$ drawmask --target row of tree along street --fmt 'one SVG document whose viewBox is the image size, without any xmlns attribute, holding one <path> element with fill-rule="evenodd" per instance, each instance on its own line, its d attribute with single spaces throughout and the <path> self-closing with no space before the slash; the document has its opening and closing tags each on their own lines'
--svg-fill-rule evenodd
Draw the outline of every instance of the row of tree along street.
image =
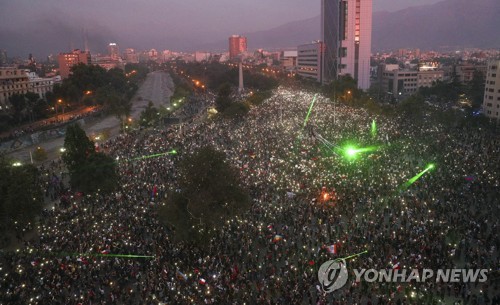
<svg viewBox="0 0 500 305">
<path fill-rule="evenodd" d="M 100 106 L 106 111 L 122 119 L 129 114 L 131 105 L 130 101 L 138 88 L 138 84 L 144 80 L 148 72 L 148 68 L 140 64 L 127 64 L 124 70 L 116 68 L 107 71 L 100 66 L 79 64 L 71 68 L 72 73 L 69 78 L 65 79 L 59 84 L 55 84 L 52 92 L 47 92 L 44 99 L 40 98 L 38 94 L 31 92 L 24 94 L 14 94 L 8 99 L 12 106 L 10 112 L 0 114 L 0 131 L 7 131 L 13 126 L 30 123 L 56 115 L 68 110 L 77 109 L 84 106 Z"/>
</svg>

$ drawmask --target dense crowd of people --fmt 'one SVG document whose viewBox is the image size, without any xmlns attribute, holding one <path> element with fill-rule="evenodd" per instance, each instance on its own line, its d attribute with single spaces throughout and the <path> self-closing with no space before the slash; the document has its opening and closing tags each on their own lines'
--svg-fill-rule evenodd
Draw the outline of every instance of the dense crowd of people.
<svg viewBox="0 0 500 305">
<path fill-rule="evenodd" d="M 132 132 L 103 143 L 100 148 L 118 161 L 121 178 L 119 190 L 112 194 L 84 194 L 68 193 L 63 184 L 61 164 L 56 162 L 44 169 L 48 197 L 53 199 L 64 194 L 64 201 L 53 209 L 45 211 L 38 225 L 38 237 L 28 241 L 16 252 L 2 255 L 0 262 L 0 301 L 9 304 L 447 304 L 499 304 L 499 216 L 500 138 L 483 130 L 451 129 L 422 122 L 408 122 L 399 118 L 375 117 L 362 110 L 339 104 L 312 92 L 278 88 L 272 97 L 240 119 L 211 119 L 167 130 L 153 129 Z M 168 195 L 176 189 L 177 164 L 183 157 L 207 144 L 225 152 L 230 163 L 240 169 L 243 183 L 254 201 L 249 211 L 231 220 L 204 246 L 174 240 L 174 232 L 158 218 L 158 207 L 168 203 Z M 347 261 L 348 268 L 383 269 L 438 269 L 455 268 L 488 269 L 488 281 L 481 283 L 438 283 L 434 281 L 405 283 L 357 282 L 351 272 L 347 286 L 332 293 L 323 293 L 317 275 L 319 266 L 328 260 L 365 252 L 362 256 Z M 355 159 L 344 158 L 345 145 L 374 148 L 369 152 L 360 152 Z M 436 166 L 411 185 L 404 183 L 431 164 Z M 154 158 L 136 158 L 173 150 L 178 153 Z M 303 120 L 314 97 L 315 103 L 308 121 Z M 147 257 L 120 257 L 112 254 L 133 254 Z M 370 126 L 375 119 L 377 131 L 371 133 Z"/>
</svg>

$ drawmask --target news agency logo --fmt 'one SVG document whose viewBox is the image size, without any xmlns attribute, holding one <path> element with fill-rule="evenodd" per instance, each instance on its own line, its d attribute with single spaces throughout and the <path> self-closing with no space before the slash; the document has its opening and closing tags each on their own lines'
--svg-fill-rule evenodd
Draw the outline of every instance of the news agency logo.
<svg viewBox="0 0 500 305">
<path fill-rule="evenodd" d="M 431 269 L 384 269 L 380 270 L 372 269 L 354 269 L 355 279 L 357 283 L 363 280 L 370 283 L 377 282 L 391 282 L 406 283 L 413 282 L 422 283 L 431 281 L 447 283 L 456 283 L 460 282 L 464 283 L 475 282 L 485 283 L 487 280 L 488 269 L 439 269 L 435 271 Z M 321 285 L 323 292 L 330 293 L 339 289 L 346 285 L 348 278 L 348 271 L 345 259 L 339 260 L 330 260 L 322 264 L 318 271 L 318 279 Z"/>
<path fill-rule="evenodd" d="M 348 275 L 346 261 L 343 259 L 339 260 L 330 260 L 326 262 L 321 265 L 318 271 L 318 278 L 320 282 L 322 290 L 326 293 L 330 293 L 343 287 L 347 283 Z"/>
</svg>

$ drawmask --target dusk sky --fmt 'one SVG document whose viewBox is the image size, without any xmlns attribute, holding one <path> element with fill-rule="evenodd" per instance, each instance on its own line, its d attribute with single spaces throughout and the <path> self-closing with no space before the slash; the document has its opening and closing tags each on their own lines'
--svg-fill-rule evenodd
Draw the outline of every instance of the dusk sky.
<svg viewBox="0 0 500 305">
<path fill-rule="evenodd" d="M 117 42 L 122 47 L 131 47 L 140 49 L 154 48 L 187 49 L 217 40 L 224 40 L 228 35 L 266 30 L 289 22 L 314 17 L 320 14 L 320 0 L 254 0 L 250 1 L 234 0 L 149 0 L 145 1 L 133 0 L 17 0 L 13 1 L 0 1 L 0 49 L 6 49 L 9 54 L 23 56 L 30 52 L 42 54 L 55 53 L 74 47 L 83 48 L 82 27 L 86 28 L 89 34 L 89 44 L 92 49 L 104 50 L 108 42 Z M 374 11 L 393 11 L 411 6 L 435 3 L 440 0 L 374 0 Z"/>
</svg>

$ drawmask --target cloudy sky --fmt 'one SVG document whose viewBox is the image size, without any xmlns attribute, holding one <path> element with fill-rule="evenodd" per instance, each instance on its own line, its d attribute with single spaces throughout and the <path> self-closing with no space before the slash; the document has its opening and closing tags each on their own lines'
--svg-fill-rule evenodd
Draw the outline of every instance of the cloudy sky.
<svg viewBox="0 0 500 305">
<path fill-rule="evenodd" d="M 293 21 L 305 19 L 319 15 L 320 0 L 0 0 L 0 49 L 5 49 L 11 55 L 23 55 L 30 52 L 40 56 L 67 50 L 71 47 L 83 49 L 82 28 L 87 30 L 91 49 L 103 51 L 108 42 L 113 41 L 124 47 L 143 49 L 149 48 L 187 50 L 217 40 L 225 39 L 227 35 L 265 30 Z M 440 0 L 373 0 L 374 11 L 394 11 L 412 6 L 438 2 Z"/>
</svg>

